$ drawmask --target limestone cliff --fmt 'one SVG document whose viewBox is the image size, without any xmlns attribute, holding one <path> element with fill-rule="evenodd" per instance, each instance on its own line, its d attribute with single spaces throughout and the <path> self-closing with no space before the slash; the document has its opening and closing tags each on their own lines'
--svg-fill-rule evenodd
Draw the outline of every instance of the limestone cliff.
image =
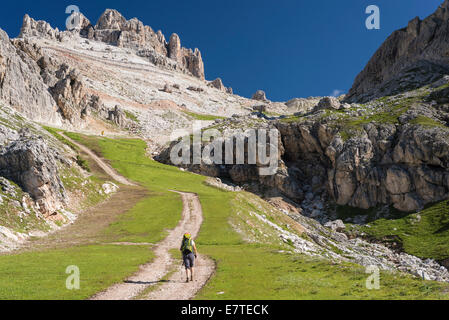
<svg viewBox="0 0 449 320">
<path fill-rule="evenodd" d="M 423 20 L 417 17 L 410 21 L 407 27 L 393 32 L 390 36 L 375 53 L 361 73 L 356 77 L 355 81 L 346 98 L 350 102 L 365 102 L 386 95 L 395 94 L 417 88 L 435 81 L 449 73 L 449 1 L 445 0 L 433 14 Z"/>
<path fill-rule="evenodd" d="M 145 25 L 136 18 L 126 20 L 118 11 L 111 9 L 107 9 L 100 17 L 94 26 L 85 16 L 80 13 L 74 13 L 71 17 L 73 21 L 79 22 L 73 30 L 62 32 L 52 28 L 46 21 L 35 21 L 26 14 L 23 20 L 23 24 L 19 38 L 38 37 L 62 41 L 75 35 L 121 47 L 135 50 L 139 55 L 148 57 L 155 64 L 161 66 L 170 66 L 175 62 L 176 66 L 171 68 L 187 72 L 200 79 L 205 80 L 204 65 L 201 54 L 198 49 L 189 49 L 181 47 L 181 40 L 177 34 L 172 35 L 168 43 L 160 30 L 156 32 L 150 27 Z M 165 61 L 167 58 L 174 62 Z"/>
</svg>

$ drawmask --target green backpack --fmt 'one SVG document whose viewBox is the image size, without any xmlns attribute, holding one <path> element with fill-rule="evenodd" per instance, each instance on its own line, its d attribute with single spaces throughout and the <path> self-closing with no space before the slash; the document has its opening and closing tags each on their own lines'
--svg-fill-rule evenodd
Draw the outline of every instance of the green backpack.
<svg viewBox="0 0 449 320">
<path fill-rule="evenodd" d="M 194 249 L 193 250 L 192 239 L 184 237 L 181 249 L 183 253 L 193 253 Z"/>
</svg>

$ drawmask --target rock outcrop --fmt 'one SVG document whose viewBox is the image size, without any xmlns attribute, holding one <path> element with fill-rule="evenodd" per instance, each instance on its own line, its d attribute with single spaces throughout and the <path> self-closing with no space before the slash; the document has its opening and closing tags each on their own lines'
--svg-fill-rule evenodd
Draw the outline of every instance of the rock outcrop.
<svg viewBox="0 0 449 320">
<path fill-rule="evenodd" d="M 304 114 L 313 110 L 314 107 L 319 103 L 320 99 L 321 98 L 306 98 L 308 99 L 300 98 L 295 98 L 286 102 L 285 105 L 288 107 L 289 111 L 294 111 L 300 114 Z"/>
<path fill-rule="evenodd" d="M 93 34 L 91 38 L 100 41 L 121 47 L 125 47 L 135 49 L 146 48 L 148 47 L 153 49 L 158 53 L 167 57 L 167 46 L 165 38 L 160 31 L 155 32 L 148 26 L 144 26 L 142 22 L 135 18 L 127 20 L 116 10 L 107 9 L 100 17 L 96 25 L 95 25 Z"/>
<path fill-rule="evenodd" d="M 87 98 L 81 78 L 81 76 L 77 70 L 73 69 L 69 71 L 69 67 L 66 65 L 62 65 L 60 69 L 57 73 L 57 75 L 60 80 L 50 90 L 64 118 L 74 124 L 81 126 L 82 115 L 87 105 Z"/>
<path fill-rule="evenodd" d="M 37 21 L 33 19 L 27 14 L 23 17 L 23 22 L 19 37 L 19 38 L 28 37 L 33 37 L 46 38 L 56 40 L 59 32 L 58 28 L 53 29 L 49 23 L 41 20 Z"/>
<path fill-rule="evenodd" d="M 31 134 L 25 130 L 21 132 L 19 137 L 1 149 L 0 154 L 0 176 L 4 177 L 18 184 L 25 192 L 29 193 L 34 200 L 38 205 L 41 213 L 48 216 L 63 208 L 66 198 L 64 187 L 58 175 L 58 169 L 55 157 L 55 153 L 42 138 Z"/>
<path fill-rule="evenodd" d="M 266 96 L 266 93 L 262 90 L 258 90 L 252 97 L 253 100 L 261 101 L 266 102 L 268 102 L 268 100 Z"/>
<path fill-rule="evenodd" d="M 240 185 L 246 185 L 248 190 L 267 195 L 280 194 L 300 204 L 310 203 L 315 206 L 322 200 L 312 200 L 316 196 L 326 198 L 341 206 L 348 206 L 365 209 L 390 205 L 401 211 L 409 212 L 422 209 L 425 205 L 443 200 L 449 197 L 449 130 L 443 126 L 428 126 L 416 124 L 410 119 L 405 124 L 379 123 L 366 123 L 350 136 L 343 135 L 345 128 L 340 124 L 322 116 L 322 111 L 314 113 L 314 118 L 308 121 L 290 122 L 277 121 L 264 125 L 270 128 L 276 127 L 280 132 L 278 169 L 273 175 L 263 176 L 259 175 L 258 166 L 246 164 L 224 165 L 196 165 L 186 166 L 189 170 L 211 176 L 227 179 Z M 158 160 L 170 163 L 166 152 Z M 411 109 L 408 114 L 413 114 L 415 110 Z M 404 119 L 410 116 L 404 115 Z"/>
<path fill-rule="evenodd" d="M 407 27 L 396 31 L 388 38 L 376 52 L 363 70 L 357 77 L 346 98 L 350 102 L 365 102 L 382 96 L 394 94 L 423 86 L 436 80 L 449 73 L 449 59 L 447 54 L 449 49 L 448 33 L 449 25 L 449 0 L 445 0 L 433 14 L 423 20 L 417 17 L 409 22 Z"/>
<path fill-rule="evenodd" d="M 108 120 L 112 121 L 115 124 L 120 127 L 125 128 L 127 124 L 127 118 L 125 112 L 121 110 L 119 106 L 115 106 L 115 108 L 111 110 L 109 110 L 108 115 Z"/>
<path fill-rule="evenodd" d="M 50 123 L 57 125 L 62 125 L 62 119 L 57 111 L 57 107 L 40 75 L 40 69 L 36 62 L 25 52 L 17 49 L 11 42 L 6 33 L 0 29 L 0 100 L 16 109 L 29 118 L 39 122 Z"/>
<path fill-rule="evenodd" d="M 230 94 L 233 94 L 233 92 L 232 88 L 229 88 L 225 87 L 221 79 L 222 78 L 218 78 L 208 83 L 208 86 Z"/>
<path fill-rule="evenodd" d="M 338 110 L 341 108 L 341 104 L 339 100 L 337 98 L 333 97 L 326 97 L 322 99 L 321 99 L 318 104 L 317 106 L 317 110 L 330 109 Z"/>
<path fill-rule="evenodd" d="M 75 27 L 71 30 L 63 32 L 53 29 L 46 21 L 36 21 L 27 15 L 24 17 L 23 24 L 19 38 L 23 39 L 33 37 L 45 38 L 58 41 L 63 41 L 68 37 L 76 35 L 89 39 L 103 42 L 112 45 L 132 49 L 136 51 L 138 55 L 148 57 L 152 63 L 168 68 L 187 72 L 200 79 L 205 80 L 204 65 L 201 54 L 198 49 L 189 49 L 181 47 L 181 40 L 177 34 L 173 34 L 168 43 L 161 31 L 155 32 L 150 26 L 145 26 L 142 22 L 135 18 L 127 20 L 117 11 L 112 9 L 107 9 L 99 18 L 97 23 L 94 27 L 85 16 L 80 13 L 75 13 L 70 17 L 74 23 Z M 174 63 L 166 60 L 168 59 L 173 60 Z"/>
</svg>

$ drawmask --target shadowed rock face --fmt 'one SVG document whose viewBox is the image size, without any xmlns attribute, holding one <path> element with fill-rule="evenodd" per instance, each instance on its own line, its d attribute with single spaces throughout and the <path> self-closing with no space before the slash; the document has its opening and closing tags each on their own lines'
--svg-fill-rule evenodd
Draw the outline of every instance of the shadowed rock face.
<svg viewBox="0 0 449 320">
<path fill-rule="evenodd" d="M 35 37 L 47 38 L 60 41 L 67 37 L 76 34 L 86 38 L 103 42 L 120 47 L 129 48 L 141 52 L 145 52 L 144 56 L 148 56 L 153 63 L 162 66 L 170 65 L 170 62 L 165 61 L 167 58 L 175 61 L 178 65 L 177 69 L 184 70 L 196 77 L 204 80 L 205 76 L 204 69 L 204 65 L 201 54 L 199 50 L 186 49 L 181 46 L 181 40 L 177 34 L 173 34 L 168 43 L 161 31 L 155 32 L 150 26 L 145 26 L 142 22 L 135 18 L 126 20 L 118 11 L 111 9 L 107 9 L 100 17 L 96 25 L 94 27 L 85 16 L 79 13 L 75 13 L 71 16 L 72 20 L 79 17 L 79 24 L 74 30 L 64 32 L 60 32 L 56 29 L 52 29 L 50 25 L 44 21 L 35 21 L 27 15 L 24 18 L 23 25 L 21 31 L 20 38 Z"/>
<path fill-rule="evenodd" d="M 192 165 L 184 167 L 192 171 L 206 175 L 228 179 L 237 184 L 256 184 L 251 190 L 267 195 L 277 192 L 299 203 L 305 200 L 307 193 L 323 194 L 339 205 L 346 205 L 363 209 L 392 204 L 397 210 L 408 212 L 422 209 L 424 205 L 446 199 L 449 195 L 449 137 L 447 129 L 438 127 L 426 127 L 418 125 L 366 124 L 356 136 L 343 140 L 339 134 L 340 128 L 334 124 L 318 121 L 286 123 L 280 122 L 272 123 L 280 131 L 278 172 L 270 176 L 260 176 L 256 166 L 247 164 L 237 165 Z M 170 163 L 169 148 L 158 157 L 159 161 Z"/>
<path fill-rule="evenodd" d="M 409 22 L 407 27 L 396 31 L 388 38 L 376 52 L 363 70 L 357 77 L 346 99 L 350 102 L 365 102 L 386 95 L 395 94 L 428 84 L 449 73 L 449 0 L 445 0 L 435 12 L 422 21 L 417 17 Z"/>
<path fill-rule="evenodd" d="M 338 205 L 346 205 L 366 209 L 379 205 L 390 204 L 400 211 L 413 211 L 422 208 L 425 204 L 443 200 L 449 195 L 448 179 L 449 175 L 449 138 L 445 129 L 406 125 L 397 127 L 389 124 L 369 124 L 365 126 L 361 135 L 343 141 L 332 126 L 318 123 L 311 125 L 294 123 L 296 124 L 278 124 L 285 150 L 284 160 L 297 167 L 304 175 L 304 181 L 309 181 L 313 184 L 312 177 L 318 176 L 320 181 L 315 186 L 323 185 Z M 314 168 L 311 175 L 308 171 L 310 166 Z M 319 175 L 320 167 L 323 174 Z"/>
</svg>

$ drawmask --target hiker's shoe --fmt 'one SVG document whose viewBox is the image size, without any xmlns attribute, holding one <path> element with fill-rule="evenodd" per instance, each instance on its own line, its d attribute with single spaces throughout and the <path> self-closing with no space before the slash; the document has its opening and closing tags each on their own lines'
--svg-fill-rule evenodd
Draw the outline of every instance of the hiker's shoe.
<svg viewBox="0 0 449 320">
<path fill-rule="evenodd" d="M 187 284 L 189 281 L 189 279 L 187 279 L 186 282 Z"/>
</svg>

